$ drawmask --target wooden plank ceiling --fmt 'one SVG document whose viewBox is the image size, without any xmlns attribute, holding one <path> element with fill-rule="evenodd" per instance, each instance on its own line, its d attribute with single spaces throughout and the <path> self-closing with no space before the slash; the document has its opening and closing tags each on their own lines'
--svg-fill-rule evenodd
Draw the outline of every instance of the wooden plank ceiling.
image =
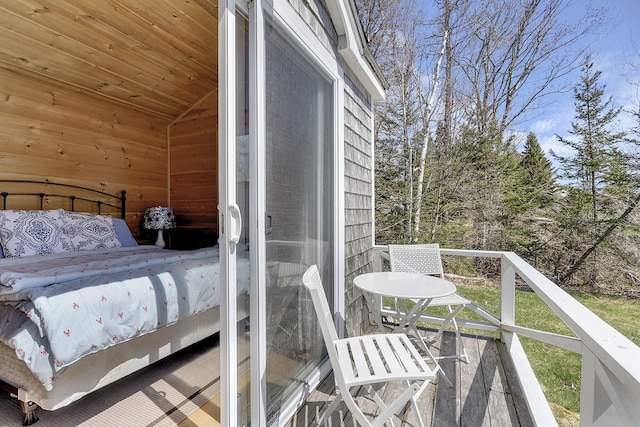
<svg viewBox="0 0 640 427">
<path fill-rule="evenodd" d="M 0 67 L 8 71 L 32 78 L 71 86 L 75 89 L 128 104 L 136 109 L 171 119 L 178 117 L 217 86 L 217 0 L 9 0 L 0 3 Z"/>
</svg>

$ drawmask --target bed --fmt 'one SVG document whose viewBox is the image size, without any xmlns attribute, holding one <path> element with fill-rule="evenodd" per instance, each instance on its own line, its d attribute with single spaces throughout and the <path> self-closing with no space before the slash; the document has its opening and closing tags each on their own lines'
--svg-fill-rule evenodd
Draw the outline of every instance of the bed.
<svg viewBox="0 0 640 427">
<path fill-rule="evenodd" d="M 24 426 L 36 422 L 35 408 L 55 410 L 218 332 L 220 292 L 218 247 L 185 251 L 174 251 L 147 245 L 137 245 L 124 221 L 125 191 L 119 197 L 99 192 L 95 212 L 78 212 L 79 198 L 73 194 L 69 207 L 52 201 L 60 195 L 52 192 L 35 192 L 40 204 L 34 209 L 9 209 L 12 197 L 26 197 L 27 193 L 0 191 L 4 201 L 0 215 L 0 378 L 4 389 L 17 397 L 24 409 Z M 239 250 L 239 320 L 248 317 L 248 252 Z M 118 217 L 101 211 L 112 209 L 120 210 Z M 54 184 L 46 183 L 47 190 Z"/>
</svg>

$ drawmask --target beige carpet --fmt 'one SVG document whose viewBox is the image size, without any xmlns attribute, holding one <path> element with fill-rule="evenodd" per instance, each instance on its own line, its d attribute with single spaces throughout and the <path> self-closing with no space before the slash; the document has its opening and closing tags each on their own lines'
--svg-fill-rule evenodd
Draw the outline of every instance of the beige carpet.
<svg viewBox="0 0 640 427">
<path fill-rule="evenodd" d="M 93 393 L 57 411 L 36 411 L 39 419 L 35 427 L 100 426 L 136 427 L 141 426 L 174 426 L 207 402 L 219 392 L 219 346 L 212 340 L 206 340 L 171 357 Z M 16 399 L 12 399 L 5 393 L 0 393 L 0 427 L 18 427 L 22 425 L 22 412 Z"/>
</svg>

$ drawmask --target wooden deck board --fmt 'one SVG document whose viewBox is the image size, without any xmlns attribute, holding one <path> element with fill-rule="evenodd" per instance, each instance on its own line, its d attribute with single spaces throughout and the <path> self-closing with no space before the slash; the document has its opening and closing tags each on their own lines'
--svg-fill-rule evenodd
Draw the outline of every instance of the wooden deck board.
<svg viewBox="0 0 640 427">
<path fill-rule="evenodd" d="M 449 386 L 444 378 L 439 377 L 430 384 L 417 401 L 425 426 L 533 426 L 531 418 L 523 398 L 523 393 L 516 380 L 514 371 L 503 344 L 497 339 L 464 335 L 463 337 L 469 358 L 469 364 L 455 359 L 444 359 L 439 362 L 453 385 Z M 305 404 L 287 426 L 302 427 L 316 425 L 317 418 L 326 410 L 327 404 L 335 398 L 333 378 L 330 374 L 311 395 Z M 343 402 L 330 419 L 329 426 L 342 426 L 349 427 L 357 425 Z M 456 342 L 454 333 L 445 333 L 441 342 L 434 344 L 433 351 L 436 356 L 440 354 L 456 354 Z M 417 418 L 411 406 L 407 405 L 404 411 L 394 418 L 395 426 L 413 427 L 418 425 Z M 366 414 L 378 413 L 375 403 L 360 394 L 357 399 Z M 392 385 L 379 392 L 385 402 L 389 402 L 399 389 L 398 385 Z"/>
<path fill-rule="evenodd" d="M 460 386 L 458 390 L 460 413 L 460 425 L 487 426 L 491 426 L 491 422 L 487 414 L 488 398 L 487 394 L 488 390 L 482 366 L 487 364 L 482 362 L 482 357 L 487 343 L 482 340 L 474 340 L 466 344 L 469 363 L 456 362 L 461 372 L 460 379 Z M 493 365 L 495 360 L 490 360 Z"/>
<path fill-rule="evenodd" d="M 524 393 L 517 380 L 517 378 L 513 364 L 504 345 L 497 345 L 500 354 L 510 391 L 513 401 L 515 410 L 519 425 L 525 427 L 532 427 L 535 425 L 532 418 L 525 401 Z"/>
<path fill-rule="evenodd" d="M 487 405 L 485 419 L 503 419 L 510 420 L 513 404 L 510 393 L 505 393 L 505 389 L 509 387 L 503 382 L 506 381 L 499 356 L 497 346 L 487 345 L 487 341 L 478 341 L 482 346 L 480 370 L 484 378 L 485 390 L 487 398 Z"/>
</svg>

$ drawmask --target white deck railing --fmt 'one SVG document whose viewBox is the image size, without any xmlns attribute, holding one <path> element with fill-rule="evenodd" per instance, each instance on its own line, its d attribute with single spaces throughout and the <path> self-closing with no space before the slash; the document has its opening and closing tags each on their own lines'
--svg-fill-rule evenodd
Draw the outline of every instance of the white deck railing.
<svg viewBox="0 0 640 427">
<path fill-rule="evenodd" d="M 549 426 L 557 424 L 527 357 L 519 340 L 520 335 L 581 354 L 582 362 L 580 409 L 580 426 L 640 426 L 640 348 L 548 279 L 541 273 L 513 252 L 502 252 L 448 249 L 441 248 L 442 255 L 468 257 L 496 258 L 501 260 L 501 305 L 499 318 L 488 313 L 484 316 L 487 322 L 460 319 L 459 324 L 468 328 L 499 331 L 508 351 L 525 394 L 525 398 L 535 423 L 539 426 Z M 516 315 L 515 295 L 516 285 L 516 276 L 522 279 L 577 336 L 571 337 L 520 326 L 515 323 Z M 374 246 L 374 269 L 381 271 L 386 253 L 386 246 Z M 640 315 L 640 313 L 629 313 L 630 318 Z M 432 321 L 439 318 L 428 317 Z"/>
</svg>

